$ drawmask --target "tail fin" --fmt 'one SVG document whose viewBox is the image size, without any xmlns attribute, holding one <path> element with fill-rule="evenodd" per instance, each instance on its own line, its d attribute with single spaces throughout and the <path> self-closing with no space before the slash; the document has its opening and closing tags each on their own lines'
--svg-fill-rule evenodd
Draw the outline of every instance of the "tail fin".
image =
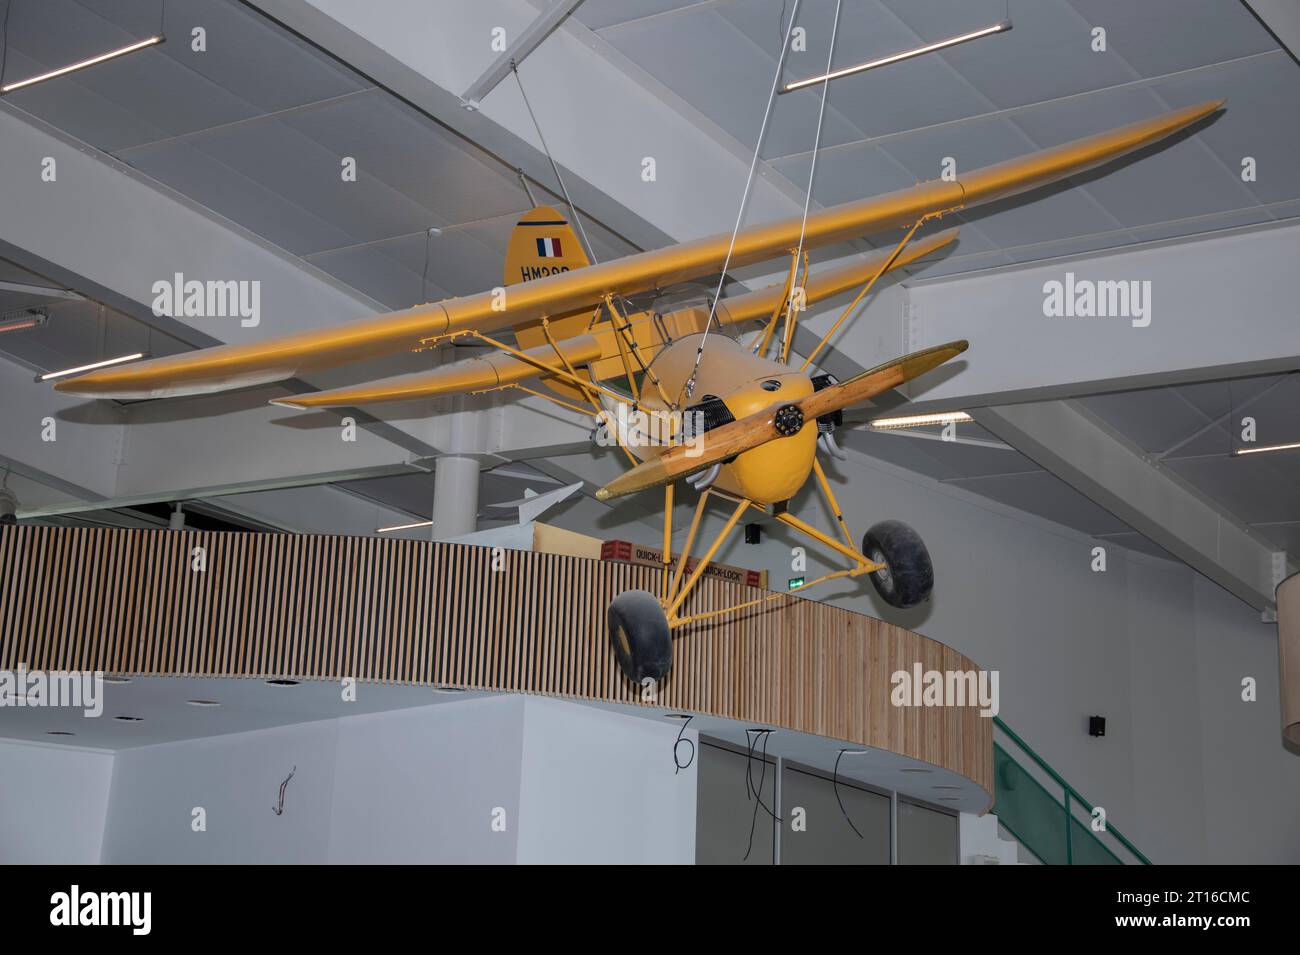
<svg viewBox="0 0 1300 955">
<path fill-rule="evenodd" d="M 510 238 L 505 259 L 504 284 L 510 285 L 553 274 L 584 267 L 590 264 L 566 215 L 549 206 L 538 206 L 527 213 L 519 220 Z"/>
</svg>

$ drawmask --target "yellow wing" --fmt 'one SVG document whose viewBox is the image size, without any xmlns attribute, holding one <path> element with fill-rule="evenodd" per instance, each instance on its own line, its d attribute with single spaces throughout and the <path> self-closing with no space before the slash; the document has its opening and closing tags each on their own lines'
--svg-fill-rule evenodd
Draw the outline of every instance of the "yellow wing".
<svg viewBox="0 0 1300 955">
<path fill-rule="evenodd" d="M 101 370 L 55 384 L 62 393 L 118 398 L 150 398 L 211 392 L 286 379 L 314 370 L 411 349 L 424 339 L 459 331 L 477 330 L 488 333 L 595 306 L 607 295 L 630 295 L 718 273 L 727 257 L 731 235 L 723 234 L 542 277 L 505 288 L 414 307 L 347 324 L 245 344 L 227 345 Z M 1168 136 L 1219 109 L 1222 100 L 1187 107 L 972 172 L 954 181 L 932 180 L 893 193 L 814 211 L 807 218 L 804 243 L 808 249 L 914 223 L 919 219 L 1012 196 L 1093 168 Z M 803 222 L 797 217 L 740 230 L 729 261 L 738 268 L 779 255 L 798 244 Z"/>
<path fill-rule="evenodd" d="M 389 401 L 398 401 L 491 389 L 546 375 L 536 364 L 502 352 L 382 380 L 277 399 L 272 403 L 290 408 L 345 407 Z M 845 265 L 813 272 L 805 290 L 808 303 L 814 303 L 862 284 L 888 259 L 889 249 Z M 565 361 L 576 367 L 599 362 L 620 363 L 613 377 L 622 374 L 616 335 L 608 320 L 595 325 L 590 332 L 556 341 Z M 725 325 L 767 317 L 784 297 L 784 286 L 778 285 L 720 300 L 714 320 Z M 628 316 L 630 332 L 647 362 L 664 343 L 657 324 L 646 312 Z M 949 229 L 915 241 L 889 266 L 891 271 L 925 256 L 956 239 L 958 229 Z M 691 309 L 661 315 L 660 322 L 676 336 L 702 330 L 707 316 Z M 550 365 L 558 363 L 554 348 L 546 344 L 523 349 L 521 354 Z"/>
</svg>

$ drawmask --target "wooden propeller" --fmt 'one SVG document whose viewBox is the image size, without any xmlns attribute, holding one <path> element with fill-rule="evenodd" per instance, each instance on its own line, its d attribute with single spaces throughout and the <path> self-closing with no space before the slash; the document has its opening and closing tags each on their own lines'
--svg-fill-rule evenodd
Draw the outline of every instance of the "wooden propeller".
<svg viewBox="0 0 1300 955">
<path fill-rule="evenodd" d="M 912 353 L 871 369 L 849 380 L 821 390 L 795 402 L 778 402 L 761 411 L 707 432 L 703 437 L 702 448 L 678 445 L 657 458 L 639 464 L 597 491 L 596 498 L 602 501 L 670 483 L 773 440 L 795 435 L 807 424 L 822 416 L 871 398 L 915 378 L 964 352 L 968 346 L 968 341 L 959 340 Z"/>
</svg>

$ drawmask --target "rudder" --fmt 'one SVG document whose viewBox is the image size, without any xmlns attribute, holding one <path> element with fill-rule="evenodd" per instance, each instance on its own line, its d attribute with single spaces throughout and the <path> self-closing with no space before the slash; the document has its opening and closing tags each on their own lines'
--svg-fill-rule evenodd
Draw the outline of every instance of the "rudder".
<svg viewBox="0 0 1300 955">
<path fill-rule="evenodd" d="M 538 206 L 527 213 L 518 221 L 510 237 L 505 260 L 504 282 L 506 286 L 558 273 L 584 267 L 590 263 L 566 215 L 549 206 Z"/>
</svg>

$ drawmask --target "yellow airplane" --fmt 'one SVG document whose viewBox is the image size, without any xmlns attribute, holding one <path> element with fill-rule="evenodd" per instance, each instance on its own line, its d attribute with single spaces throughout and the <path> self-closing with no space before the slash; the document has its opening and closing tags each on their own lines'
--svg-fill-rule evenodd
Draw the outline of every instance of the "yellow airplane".
<svg viewBox="0 0 1300 955">
<path fill-rule="evenodd" d="M 598 421 L 596 435 L 625 453 L 633 467 L 596 493 L 603 500 L 655 487 L 664 487 L 663 570 L 659 595 L 637 590 L 618 595 L 607 610 L 611 641 L 622 672 L 634 682 L 663 679 L 671 670 L 673 630 L 727 613 L 760 606 L 831 579 L 868 575 L 883 600 L 905 608 L 928 600 L 933 586 L 932 561 L 916 531 L 896 520 L 877 523 L 856 545 L 817 457 L 818 446 L 834 451 L 833 430 L 843 409 L 890 390 L 962 354 L 968 342 L 957 341 L 900 357 L 843 382 L 812 371 L 814 360 L 882 275 L 942 248 L 956 237 L 957 229 L 916 236 L 928 220 L 1019 194 L 1085 172 L 1168 137 L 1217 111 L 1223 100 L 1194 105 L 961 175 L 779 221 L 591 265 L 564 215 L 551 207 L 536 207 L 519 221 L 508 244 L 504 286 L 338 326 L 108 368 L 56 383 L 56 390 L 74 395 L 129 399 L 181 396 L 269 383 L 373 357 L 471 339 L 497 349 L 493 354 L 387 379 L 274 400 L 290 408 L 341 407 L 512 389 L 542 397 Z M 683 614 L 686 601 L 727 536 L 749 509 L 763 510 L 790 528 L 834 550 L 851 564 L 791 591 L 771 594 L 720 610 Z M 762 290 L 663 309 L 629 309 L 625 299 L 783 255 L 791 257 L 785 283 Z M 791 362 L 791 344 L 800 311 L 810 304 L 856 287 L 859 293 L 798 366 Z M 811 271 L 806 250 L 899 227 L 906 232 L 893 248 L 835 268 Z M 821 532 L 785 508 L 812 475 L 837 522 L 838 538 Z M 674 486 L 685 478 L 699 493 L 684 547 L 675 565 L 670 555 Z M 724 526 L 688 575 L 684 574 L 707 503 L 713 496 L 734 505 Z M 745 344 L 734 336 L 740 325 L 761 322 Z"/>
</svg>

